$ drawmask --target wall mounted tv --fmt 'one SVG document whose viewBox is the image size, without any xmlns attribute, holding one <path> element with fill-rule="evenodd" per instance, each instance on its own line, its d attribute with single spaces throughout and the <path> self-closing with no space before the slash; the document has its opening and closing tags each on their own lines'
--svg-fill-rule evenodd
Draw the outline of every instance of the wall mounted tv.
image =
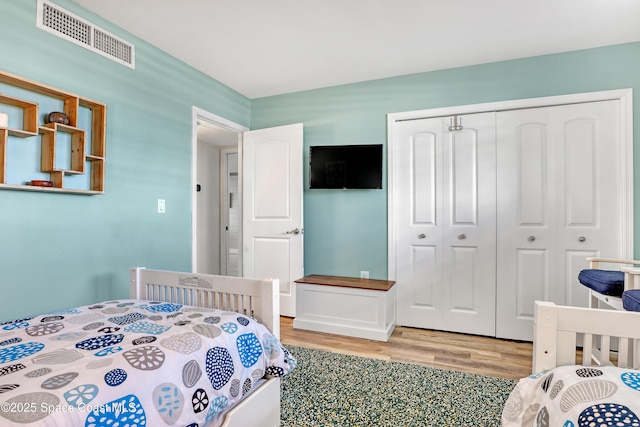
<svg viewBox="0 0 640 427">
<path fill-rule="evenodd" d="M 350 145 L 310 146 L 310 189 L 382 189 L 382 164 L 383 148 L 381 143 L 376 145 Z"/>
</svg>

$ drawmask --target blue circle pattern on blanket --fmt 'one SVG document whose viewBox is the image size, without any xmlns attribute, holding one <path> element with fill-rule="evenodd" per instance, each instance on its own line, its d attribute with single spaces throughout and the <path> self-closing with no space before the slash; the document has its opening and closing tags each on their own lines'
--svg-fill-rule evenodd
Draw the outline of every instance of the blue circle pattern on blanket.
<svg viewBox="0 0 640 427">
<path fill-rule="evenodd" d="M 280 348 L 281 350 L 280 342 L 272 335 L 268 335 L 264 340 L 265 354 L 269 355 L 269 359 L 272 359 L 276 357 L 280 354 Z"/>
<path fill-rule="evenodd" d="M 123 350 L 123 348 L 119 346 L 113 346 L 111 347 L 107 347 L 95 353 L 95 356 L 100 357 L 110 356 L 111 355 L 119 352 Z"/>
<path fill-rule="evenodd" d="M 73 407 L 78 407 L 81 405 L 86 405 L 89 403 L 98 395 L 99 389 L 96 385 L 92 384 L 83 384 L 72 389 L 64 393 L 63 397 L 64 397 L 66 402 Z"/>
<path fill-rule="evenodd" d="M 104 379 L 106 384 L 113 387 L 117 386 L 121 384 L 125 381 L 127 377 L 127 373 L 124 369 L 117 368 L 110 371 L 105 374 Z"/>
<path fill-rule="evenodd" d="M 24 321 L 18 321 L 20 322 L 15 322 L 7 325 L 3 327 L 3 330 L 10 331 L 17 329 L 21 329 L 25 328 L 29 326 L 29 323 Z"/>
<path fill-rule="evenodd" d="M 232 356 L 226 348 L 220 347 L 215 347 L 207 351 L 206 362 L 206 369 L 207 375 L 211 383 L 215 390 L 219 390 L 226 385 L 233 375 L 234 371 L 234 365 Z"/>
<path fill-rule="evenodd" d="M 175 312 L 181 309 L 183 305 L 179 304 L 167 303 L 163 303 L 161 304 L 151 305 L 146 307 L 146 310 L 154 313 L 163 312 L 168 313 Z"/>
<path fill-rule="evenodd" d="M 207 414 L 206 423 L 209 423 L 228 406 L 228 398 L 225 396 L 220 396 L 212 401 L 209 410 Z"/>
<path fill-rule="evenodd" d="M 640 391 L 640 372 L 625 372 L 621 375 L 621 379 L 625 385 L 637 391 Z"/>
<path fill-rule="evenodd" d="M 108 334 L 104 335 L 90 338 L 77 343 L 76 343 L 75 347 L 79 349 L 86 350 L 95 350 L 106 347 L 112 346 L 121 342 L 124 338 L 124 334 Z"/>
<path fill-rule="evenodd" d="M 260 341 L 254 333 L 239 335 L 236 342 L 241 362 L 245 368 L 253 366 L 258 360 L 263 351 Z"/>
<path fill-rule="evenodd" d="M 146 414 L 139 399 L 134 395 L 128 395 L 118 399 L 116 399 L 102 406 L 102 409 L 96 409 L 87 416 L 85 422 L 85 427 L 118 426 L 147 426 Z M 104 409 L 109 407 L 109 410 Z"/>
<path fill-rule="evenodd" d="M 602 403 L 600 404 L 595 404 L 585 409 L 578 418 L 579 427 L 603 426 L 628 427 L 637 426 L 640 424 L 640 420 L 633 411 L 624 405 L 609 403 Z"/>
<path fill-rule="evenodd" d="M 17 360 L 34 354 L 40 351 L 44 348 L 44 344 L 36 342 L 28 342 L 26 343 L 20 344 L 9 347 L 5 349 L 0 349 L 0 363 L 4 363 Z"/>
<path fill-rule="evenodd" d="M 221 329 L 231 335 L 237 332 L 238 328 L 238 325 L 235 323 L 231 322 L 227 322 L 220 326 Z"/>
</svg>

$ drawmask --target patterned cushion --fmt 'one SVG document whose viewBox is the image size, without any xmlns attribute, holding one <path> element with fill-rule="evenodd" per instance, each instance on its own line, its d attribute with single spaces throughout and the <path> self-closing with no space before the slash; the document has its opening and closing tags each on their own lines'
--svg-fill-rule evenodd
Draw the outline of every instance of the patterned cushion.
<svg viewBox="0 0 640 427">
<path fill-rule="evenodd" d="M 633 311 L 640 312 L 640 289 L 635 289 L 633 290 L 629 290 L 625 291 L 622 295 L 623 308 L 628 311 Z"/>
<path fill-rule="evenodd" d="M 578 278 L 580 283 L 597 292 L 606 295 L 620 297 L 624 290 L 624 273 L 620 271 L 616 271 L 593 269 L 585 269 L 580 272 Z"/>
</svg>

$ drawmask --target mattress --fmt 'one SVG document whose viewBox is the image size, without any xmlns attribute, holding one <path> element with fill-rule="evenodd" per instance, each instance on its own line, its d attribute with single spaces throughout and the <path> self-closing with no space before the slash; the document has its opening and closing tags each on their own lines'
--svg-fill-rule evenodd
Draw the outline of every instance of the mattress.
<svg viewBox="0 0 640 427">
<path fill-rule="evenodd" d="M 0 324 L 0 422 L 27 423 L 31 426 L 92 426 L 109 425 L 152 426 L 173 425 L 188 426 L 219 425 L 223 421 L 221 415 L 247 395 L 266 377 L 285 375 L 295 368 L 296 361 L 264 325 L 247 316 L 232 312 L 159 302 L 136 300 L 118 300 L 83 306 Z"/>
</svg>

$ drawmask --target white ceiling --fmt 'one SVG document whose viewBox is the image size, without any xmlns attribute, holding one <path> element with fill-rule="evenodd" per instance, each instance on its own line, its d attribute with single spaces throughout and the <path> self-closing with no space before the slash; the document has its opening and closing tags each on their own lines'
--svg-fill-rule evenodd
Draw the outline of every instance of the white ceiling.
<svg viewBox="0 0 640 427">
<path fill-rule="evenodd" d="M 616 44 L 640 40 L 640 0 L 270 0 L 73 0 L 77 3 L 237 91 L 251 99 L 279 94 L 428 71 Z"/>
</svg>

